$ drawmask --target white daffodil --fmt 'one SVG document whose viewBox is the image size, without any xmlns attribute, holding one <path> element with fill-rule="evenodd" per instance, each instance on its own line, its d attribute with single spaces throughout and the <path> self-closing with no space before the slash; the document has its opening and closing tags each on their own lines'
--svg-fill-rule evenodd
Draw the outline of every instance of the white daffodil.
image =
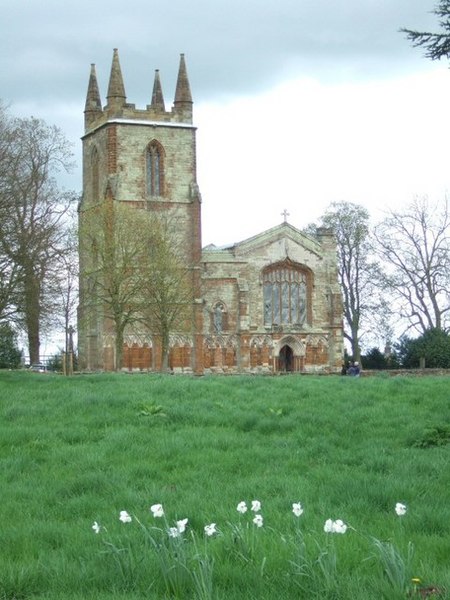
<svg viewBox="0 0 450 600">
<path fill-rule="evenodd" d="M 324 531 L 327 533 L 337 533 L 344 534 L 347 530 L 347 525 L 340 519 L 334 521 L 331 519 L 327 519 L 324 526 Z"/>
<path fill-rule="evenodd" d="M 124 511 L 120 511 L 119 520 L 124 523 L 128 523 L 132 521 L 132 517 L 129 515 L 127 511 L 123 510 Z"/>
<path fill-rule="evenodd" d="M 180 533 L 177 527 L 170 527 L 168 531 L 169 536 L 173 538 L 176 538 L 180 536 Z"/>
<path fill-rule="evenodd" d="M 179 520 L 176 523 L 177 529 L 180 534 L 185 532 L 186 527 L 187 523 L 188 523 L 188 519 L 186 517 L 185 519 Z"/>
<path fill-rule="evenodd" d="M 407 506 L 399 502 L 397 502 L 395 507 L 395 511 L 398 516 L 402 516 L 406 514 L 407 510 Z"/>
<path fill-rule="evenodd" d="M 242 514 L 246 513 L 248 509 L 247 510 L 247 506 L 245 502 L 246 501 L 241 501 L 237 506 L 237 511 Z"/>
<path fill-rule="evenodd" d="M 261 511 L 261 502 L 257 500 L 253 500 L 252 503 L 251 507 L 251 511 L 255 512 L 256 513 Z"/>
<path fill-rule="evenodd" d="M 343 534 L 346 532 L 347 528 L 347 525 L 341 520 L 339 519 L 334 522 L 334 532 Z"/>
<path fill-rule="evenodd" d="M 262 527 L 263 525 L 263 519 L 262 515 L 258 514 L 253 518 L 253 523 L 258 527 Z"/>
<path fill-rule="evenodd" d="M 217 533 L 216 525 L 215 523 L 211 523 L 211 524 L 205 526 L 204 529 L 205 534 L 210 537 Z"/>
<path fill-rule="evenodd" d="M 92 526 L 92 528 L 97 535 L 100 532 L 101 528 L 99 524 L 95 521 Z"/>
<path fill-rule="evenodd" d="M 324 531 L 327 533 L 332 533 L 333 531 L 333 524 L 334 526 L 332 519 L 327 519 L 324 526 Z"/>
<path fill-rule="evenodd" d="M 160 518 L 164 516 L 164 512 L 162 504 L 155 504 L 151 506 L 150 509 L 153 515 L 153 517 L 158 518 Z"/>
<path fill-rule="evenodd" d="M 293 503 L 292 506 L 292 510 L 293 514 L 297 517 L 301 516 L 303 514 L 304 510 L 301 504 L 302 503 Z"/>
</svg>

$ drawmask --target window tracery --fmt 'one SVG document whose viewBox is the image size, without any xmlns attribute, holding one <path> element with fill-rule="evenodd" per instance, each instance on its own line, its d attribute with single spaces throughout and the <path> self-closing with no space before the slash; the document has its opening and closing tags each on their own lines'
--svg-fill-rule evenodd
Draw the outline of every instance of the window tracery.
<svg viewBox="0 0 450 600">
<path fill-rule="evenodd" d="M 307 286 L 308 286 L 307 275 L 302 269 L 291 263 L 286 262 L 268 267 L 263 273 L 264 326 L 272 326 L 289 325 L 301 327 L 307 318 L 307 305 L 308 301 Z"/>
</svg>

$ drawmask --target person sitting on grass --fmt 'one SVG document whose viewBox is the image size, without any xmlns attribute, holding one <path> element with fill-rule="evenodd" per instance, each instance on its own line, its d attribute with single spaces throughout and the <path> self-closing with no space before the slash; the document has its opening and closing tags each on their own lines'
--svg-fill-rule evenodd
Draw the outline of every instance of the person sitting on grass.
<svg viewBox="0 0 450 600">
<path fill-rule="evenodd" d="M 353 362 L 347 371 L 347 374 L 351 376 L 358 377 L 360 376 L 360 367 L 358 362 L 356 361 L 354 362 Z"/>
</svg>

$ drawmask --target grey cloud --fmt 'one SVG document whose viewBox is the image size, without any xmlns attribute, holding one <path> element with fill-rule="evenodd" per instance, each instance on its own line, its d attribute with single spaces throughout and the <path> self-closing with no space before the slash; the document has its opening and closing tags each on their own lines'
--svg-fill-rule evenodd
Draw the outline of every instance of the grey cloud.
<svg viewBox="0 0 450 600">
<path fill-rule="evenodd" d="M 31 94 L 48 102 L 78 98 L 83 101 L 91 62 L 97 63 L 100 83 L 105 94 L 113 46 L 118 48 L 130 101 L 147 102 L 151 91 L 153 69 L 161 70 L 167 101 L 171 102 L 179 52 L 185 52 L 195 99 L 207 100 L 225 95 L 249 94 L 266 88 L 288 75 L 306 75 L 328 80 L 350 77 L 361 79 L 414 69 L 422 59 L 419 51 L 412 48 L 398 30 L 402 26 L 425 28 L 436 28 L 436 17 L 430 14 L 435 0 L 202 0 L 174 0 L 165 4 L 140 0 L 131 0 L 124 9 L 123 2 L 105 0 L 69 2 L 51 0 L 41 3 L 18 0 L 2 8 L 2 34 L 0 40 L 1 93 L 8 102 L 23 101 Z"/>
</svg>

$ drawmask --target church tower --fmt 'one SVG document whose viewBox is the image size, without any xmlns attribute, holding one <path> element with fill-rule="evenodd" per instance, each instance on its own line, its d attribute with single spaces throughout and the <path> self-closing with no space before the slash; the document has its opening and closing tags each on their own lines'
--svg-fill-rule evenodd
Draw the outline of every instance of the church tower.
<svg viewBox="0 0 450 600">
<path fill-rule="evenodd" d="M 83 232 L 85 224 L 96 217 L 95 208 L 104 203 L 125 203 L 136 208 L 144 208 L 166 215 L 171 222 L 176 222 L 178 242 L 183 248 L 185 265 L 191 274 L 191 281 L 194 291 L 192 336 L 179 343 L 185 366 L 189 365 L 195 372 L 199 361 L 200 344 L 193 331 L 202 331 L 200 291 L 201 227 L 201 199 L 197 182 L 196 165 L 196 129 L 193 124 L 193 104 L 184 55 L 180 59 L 174 102 L 171 110 L 166 110 L 159 71 L 155 72 L 150 103 L 143 110 L 128 102 L 117 49 L 114 50 L 105 107 L 102 103 L 94 64 L 91 68 L 85 107 L 85 132 L 83 138 L 83 194 L 79 209 L 80 221 L 80 248 L 83 248 Z M 78 339 L 81 368 L 91 370 L 115 368 L 114 333 L 98 306 L 91 302 L 88 271 L 93 259 L 89 253 L 80 249 L 80 301 Z M 126 339 L 124 360 L 132 360 L 142 368 L 156 368 L 155 342 L 147 333 L 135 333 Z"/>
<path fill-rule="evenodd" d="M 196 174 L 196 129 L 193 124 L 193 104 L 184 55 L 180 59 L 173 107 L 166 110 L 160 74 L 157 70 L 149 90 L 150 102 L 143 110 L 128 102 L 117 50 L 114 50 L 105 107 L 102 105 L 95 67 L 91 66 L 85 109 L 85 133 L 83 137 L 83 195 L 79 210 L 80 268 L 80 302 L 78 326 L 79 367 L 89 370 L 114 370 L 120 365 L 127 371 L 156 371 L 166 366 L 174 373 L 340 373 L 343 354 L 342 297 L 339 285 L 336 242 L 333 232 L 319 228 L 315 237 L 311 237 L 287 222 L 284 210 L 284 222 L 245 240 L 226 246 L 201 248 L 201 201 Z M 122 269 L 116 269 L 121 253 L 115 250 L 121 246 L 117 236 L 121 223 L 127 240 L 145 238 L 150 226 L 145 211 L 158 215 L 171 224 L 168 255 L 182 250 L 182 277 L 177 269 L 168 286 L 169 263 L 153 262 L 163 267 L 143 269 L 150 255 L 163 245 L 130 244 L 141 249 L 139 259 L 134 255 Z M 172 320 L 163 334 L 162 321 L 168 322 L 168 309 L 160 311 L 160 319 L 125 320 L 130 306 L 139 317 L 151 313 L 164 290 L 175 290 L 171 300 L 162 305 L 186 309 L 182 317 Z M 129 296 L 115 304 L 99 292 L 120 287 L 110 274 L 117 270 Z M 133 210 L 121 212 L 132 218 L 131 232 L 128 221 L 115 218 L 124 204 Z"/>
</svg>

